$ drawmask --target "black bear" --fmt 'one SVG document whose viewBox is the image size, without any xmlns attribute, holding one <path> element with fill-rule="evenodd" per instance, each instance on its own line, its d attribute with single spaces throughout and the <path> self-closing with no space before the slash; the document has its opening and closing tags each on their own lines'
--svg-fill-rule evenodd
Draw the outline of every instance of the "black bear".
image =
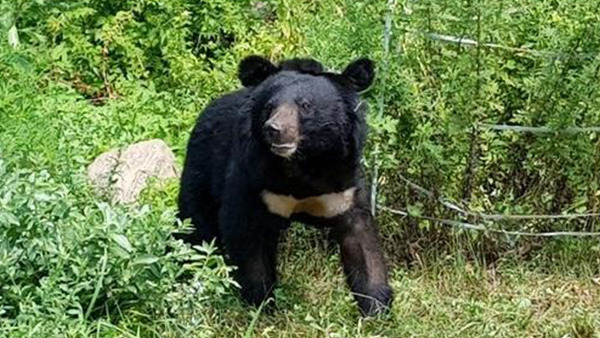
<svg viewBox="0 0 600 338">
<path fill-rule="evenodd" d="M 367 132 L 364 105 L 360 104 L 358 93 L 368 88 L 374 79 L 373 63 L 367 59 L 359 59 L 349 64 L 342 73 L 326 72 L 318 61 L 307 59 L 286 60 L 277 65 L 259 56 L 249 56 L 240 62 L 238 75 L 244 87 L 212 101 L 199 117 L 190 137 L 181 183 L 179 202 L 179 219 L 190 219 L 196 230 L 183 238 L 193 244 L 214 240 L 223 249 L 230 264 L 237 266 L 235 278 L 241 286 L 241 293 L 245 300 L 256 305 L 271 296 L 276 282 L 276 256 L 280 232 L 296 221 L 320 227 L 328 227 L 340 246 L 345 275 L 363 315 L 372 315 L 385 311 L 391 303 L 392 293 L 387 281 L 387 272 L 370 206 L 367 189 L 361 175 L 360 160 Z"/>
</svg>

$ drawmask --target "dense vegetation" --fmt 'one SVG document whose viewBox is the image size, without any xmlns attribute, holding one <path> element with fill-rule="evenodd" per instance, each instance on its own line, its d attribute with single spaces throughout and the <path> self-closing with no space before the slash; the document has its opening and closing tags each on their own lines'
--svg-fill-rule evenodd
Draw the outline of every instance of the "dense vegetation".
<svg viewBox="0 0 600 338">
<path fill-rule="evenodd" d="M 557 220 L 484 220 L 479 213 L 520 214 L 597 213 L 600 209 L 600 137 L 597 131 L 567 129 L 600 126 L 600 9 L 596 0 L 430 1 L 370 1 L 80 0 L 76 1 L 2 0 L 0 10 L 0 336 L 182 336 L 215 337 L 244 336 L 300 337 L 497 336 L 593 336 L 600 331 L 600 289 L 596 284 L 600 247 L 595 239 L 534 239 L 452 229 L 422 216 L 479 223 L 492 228 L 528 231 L 598 231 L 598 217 Z M 394 311 L 387 317 L 360 321 L 344 283 L 335 249 L 323 244 L 319 233 L 295 226 L 281 245 L 282 286 L 277 290 L 279 314 L 265 317 L 239 303 L 224 261 L 207 246 L 196 251 L 171 239 L 177 182 L 165 188 L 151 187 L 136 206 L 118 206 L 91 194 L 85 179 L 85 167 L 102 151 L 151 138 L 165 139 L 182 161 L 189 131 L 197 114 L 211 98 L 239 86 L 235 76 L 237 61 L 254 52 L 276 60 L 291 56 L 312 56 L 336 70 L 358 55 L 376 59 L 379 73 L 376 85 L 365 95 L 371 106 L 369 120 L 372 127 L 365 163 L 369 175 L 377 180 L 379 204 L 408 212 L 406 218 L 378 210 L 385 245 L 393 268 L 392 284 L 397 294 Z M 546 127 L 545 133 L 495 130 L 488 124 Z M 470 212 L 466 215 L 442 205 L 441 198 Z M 406 180 L 432 191 L 432 197 L 422 193 Z M 475 46 L 472 39 L 490 44 Z"/>
</svg>

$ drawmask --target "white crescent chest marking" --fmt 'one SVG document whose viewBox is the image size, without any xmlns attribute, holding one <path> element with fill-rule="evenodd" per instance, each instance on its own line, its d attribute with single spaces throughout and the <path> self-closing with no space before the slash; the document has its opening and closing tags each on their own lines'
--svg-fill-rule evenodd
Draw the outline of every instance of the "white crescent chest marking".
<svg viewBox="0 0 600 338">
<path fill-rule="evenodd" d="M 287 218 L 296 213 L 305 213 L 317 217 L 332 218 L 345 212 L 353 206 L 354 202 L 354 198 L 355 186 L 344 191 L 335 193 L 330 193 L 317 196 L 313 196 L 301 199 L 297 199 L 290 195 L 282 195 L 273 193 L 267 190 L 263 190 L 261 194 L 262 200 L 265 204 L 271 213 Z"/>
</svg>

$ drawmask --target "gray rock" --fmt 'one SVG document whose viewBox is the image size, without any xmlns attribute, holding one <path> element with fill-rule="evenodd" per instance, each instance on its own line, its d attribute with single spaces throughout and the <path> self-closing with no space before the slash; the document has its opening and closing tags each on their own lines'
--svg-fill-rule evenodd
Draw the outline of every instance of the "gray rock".
<svg viewBox="0 0 600 338">
<path fill-rule="evenodd" d="M 154 177 L 161 181 L 166 179 L 178 177 L 178 172 L 175 166 L 175 157 L 169 147 L 160 139 L 154 139 L 133 144 L 123 149 L 114 149 L 102 154 L 91 163 L 87 170 L 89 180 L 98 192 L 110 196 L 114 202 L 131 203 L 136 201 L 141 191 L 146 187 L 149 178 Z"/>
</svg>

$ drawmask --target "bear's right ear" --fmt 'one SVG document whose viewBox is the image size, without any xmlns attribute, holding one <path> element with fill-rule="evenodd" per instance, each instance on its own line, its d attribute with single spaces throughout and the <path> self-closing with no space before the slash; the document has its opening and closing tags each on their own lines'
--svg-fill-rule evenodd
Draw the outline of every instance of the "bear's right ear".
<svg viewBox="0 0 600 338">
<path fill-rule="evenodd" d="M 268 77 L 279 71 L 279 68 L 274 65 L 268 60 L 262 57 L 254 55 L 246 57 L 239 63 L 238 76 L 243 86 L 248 87 L 255 86 L 261 83 Z"/>
</svg>

